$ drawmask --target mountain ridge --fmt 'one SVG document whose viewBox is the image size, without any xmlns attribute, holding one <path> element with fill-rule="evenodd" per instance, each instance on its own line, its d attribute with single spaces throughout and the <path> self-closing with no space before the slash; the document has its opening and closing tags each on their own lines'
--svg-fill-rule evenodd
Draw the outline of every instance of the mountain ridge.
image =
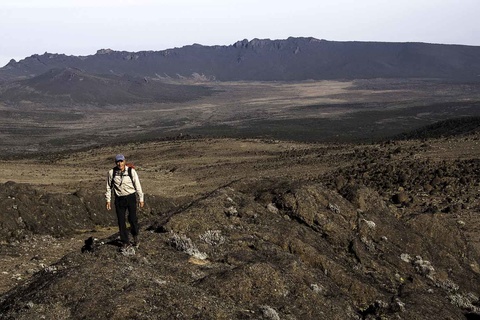
<svg viewBox="0 0 480 320">
<path fill-rule="evenodd" d="M 54 54 L 46 52 L 42 55 L 35 54 L 17 62 L 13 60 L 0 69 L 0 78 L 5 81 L 36 76 L 53 68 L 61 68 L 65 67 L 78 68 L 90 73 L 103 74 L 128 74 L 141 77 L 190 77 L 195 73 L 213 80 L 226 81 L 289 81 L 370 78 L 411 78 L 478 79 L 480 74 L 480 47 L 476 46 L 411 42 L 373 42 L 320 40 L 312 37 L 290 37 L 282 40 L 258 39 L 238 41 L 230 45 L 221 45 L 207 46 L 195 44 L 159 51 L 142 51 L 134 52 L 100 49 L 94 55 L 82 56 L 68 56 L 64 54 Z"/>
<path fill-rule="evenodd" d="M 34 77 L 10 82 L 0 86 L 0 101 L 8 103 L 19 103 L 26 100 L 34 102 L 47 103 L 51 106 L 77 104 L 97 105 L 101 106 L 109 104 L 119 105 L 132 103 L 169 102 L 180 102 L 198 98 L 206 95 L 210 95 L 212 90 L 201 86 L 191 86 L 179 84 L 171 84 L 159 81 L 150 81 L 146 79 L 127 75 L 101 75 L 89 73 L 75 67 L 67 67 L 63 68 L 53 68 L 46 72 Z"/>
</svg>

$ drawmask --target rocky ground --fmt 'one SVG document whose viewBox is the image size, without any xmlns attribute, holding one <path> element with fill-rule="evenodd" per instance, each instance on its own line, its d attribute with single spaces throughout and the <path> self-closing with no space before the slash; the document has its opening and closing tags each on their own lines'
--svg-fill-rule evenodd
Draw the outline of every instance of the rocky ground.
<svg viewBox="0 0 480 320">
<path fill-rule="evenodd" d="M 125 145 L 121 147 L 98 148 L 83 152 L 45 155 L 40 159 L 2 160 L 4 171 L 0 187 L 1 217 L 0 319 L 438 319 L 480 319 L 480 159 L 480 134 L 425 140 L 394 141 L 364 145 L 309 144 L 268 140 L 218 139 L 186 139 Z M 146 207 L 141 210 L 140 248 L 122 253 L 118 251 L 114 215 L 104 210 L 103 197 L 106 171 L 113 165 L 112 158 L 121 151 L 137 167 L 146 195 Z M 96 238 L 93 245 L 82 252 L 84 241 L 90 237 Z"/>
</svg>

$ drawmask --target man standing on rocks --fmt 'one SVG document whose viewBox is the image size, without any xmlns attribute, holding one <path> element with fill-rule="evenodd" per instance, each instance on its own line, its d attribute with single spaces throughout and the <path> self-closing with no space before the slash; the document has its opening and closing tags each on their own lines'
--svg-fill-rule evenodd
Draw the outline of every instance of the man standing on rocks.
<svg viewBox="0 0 480 320">
<path fill-rule="evenodd" d="M 130 224 L 130 231 L 133 237 L 133 245 L 137 247 L 139 243 L 138 239 L 139 231 L 138 221 L 136 212 L 137 208 L 137 194 L 140 202 L 140 208 L 144 207 L 144 196 L 138 175 L 135 169 L 126 165 L 125 158 L 123 154 L 118 154 L 115 158 L 115 162 L 116 166 L 108 172 L 106 191 L 105 195 L 106 199 L 106 206 L 107 210 L 111 210 L 111 205 L 112 189 L 115 197 L 115 208 L 119 227 L 120 237 L 122 244 L 122 249 L 127 249 L 130 245 L 128 231 L 126 225 L 126 213 L 128 209 L 128 220 Z"/>
</svg>

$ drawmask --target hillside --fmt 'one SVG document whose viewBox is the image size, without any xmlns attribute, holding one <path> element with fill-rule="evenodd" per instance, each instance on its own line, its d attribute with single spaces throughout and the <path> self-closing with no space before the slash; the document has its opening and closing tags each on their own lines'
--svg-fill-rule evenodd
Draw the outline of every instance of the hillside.
<svg viewBox="0 0 480 320">
<path fill-rule="evenodd" d="M 470 46 L 417 43 L 343 42 L 320 40 L 313 38 L 291 38 L 283 40 L 256 39 L 239 41 L 231 45 L 205 46 L 197 44 L 160 51 L 145 51 L 135 52 L 115 51 L 108 49 L 98 50 L 96 54 L 87 56 L 69 56 L 51 53 L 36 54 L 17 62 L 12 61 L 0 69 L 0 80 L 8 81 L 21 78 L 27 78 L 39 75 L 52 69 L 77 68 L 93 74 L 126 74 L 137 77 L 160 78 L 201 78 L 205 80 L 232 81 L 287 81 L 343 79 L 394 78 L 433 78 L 471 80 L 477 81 L 480 74 L 480 47 Z"/>
<path fill-rule="evenodd" d="M 401 139 L 419 139 L 436 138 L 456 136 L 467 135 L 480 131 L 480 117 L 464 117 L 460 118 L 453 118 L 446 120 L 440 121 L 424 127 L 419 128 L 413 131 L 404 133 L 394 138 Z"/>
<path fill-rule="evenodd" d="M 3 179 L 0 189 L 3 211 L 0 247 L 4 272 L 0 274 L 3 292 L 0 298 L 0 319 L 31 319 L 37 317 L 69 319 L 355 319 L 434 319 L 440 310 L 443 317 L 451 319 L 474 319 L 480 316 L 479 286 L 480 280 L 479 212 L 480 136 L 476 134 L 423 141 L 411 140 L 365 145 L 311 144 L 266 140 L 226 139 L 189 139 L 132 144 L 64 154 L 53 154 L 30 160 L 2 161 Z M 119 254 L 113 213 L 104 211 L 102 198 L 105 171 L 112 166 L 112 156 L 123 149 L 128 159 L 136 164 L 146 192 L 147 206 L 141 213 L 141 245 L 137 250 Z M 91 236 L 99 238 L 82 253 L 83 241 Z M 68 173 L 84 171 L 96 173 L 89 177 Z"/>
<path fill-rule="evenodd" d="M 212 94 L 210 89 L 201 86 L 170 84 L 158 81 L 136 78 L 131 76 L 99 75 L 90 74 L 82 70 L 67 67 L 62 69 L 53 69 L 32 78 L 17 81 L 0 86 L 0 101 L 9 104 L 17 104 L 23 101 L 53 105 L 67 106 L 72 105 L 121 105 L 139 103 L 168 102 L 183 102 L 193 100 L 203 96 Z"/>
</svg>

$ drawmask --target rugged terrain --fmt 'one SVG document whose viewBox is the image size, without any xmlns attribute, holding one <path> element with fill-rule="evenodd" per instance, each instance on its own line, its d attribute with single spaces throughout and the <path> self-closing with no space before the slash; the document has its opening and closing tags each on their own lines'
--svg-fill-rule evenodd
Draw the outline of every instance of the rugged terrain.
<svg viewBox="0 0 480 320">
<path fill-rule="evenodd" d="M 267 139 L 228 139 L 188 138 L 137 143 L 2 161 L 3 173 L 0 187 L 2 256 L 0 319 L 379 319 L 475 319 L 480 317 L 480 244 L 479 240 L 480 138 L 478 131 L 446 138 L 394 141 L 366 144 L 331 144 L 290 142 Z M 122 152 L 136 165 L 146 193 L 147 206 L 141 212 L 141 244 L 137 250 L 122 254 L 118 252 L 114 214 L 105 210 L 102 196 L 105 186 L 105 176 L 117 152 Z M 88 237 L 97 238 L 92 246 L 81 249 Z"/>
<path fill-rule="evenodd" d="M 101 50 L 92 56 L 78 57 L 53 54 L 36 55 L 0 68 L 0 223 L 0 319 L 473 319 L 480 319 L 480 160 L 480 116 L 479 47 L 421 44 L 339 43 L 307 38 L 292 38 L 276 41 L 264 40 L 240 41 L 231 46 L 204 47 L 199 44 L 165 51 L 132 53 Z M 115 215 L 104 208 L 106 174 L 116 153 L 124 153 L 137 168 L 146 194 L 146 205 L 139 213 L 141 221 L 140 247 L 119 253 Z"/>
</svg>

